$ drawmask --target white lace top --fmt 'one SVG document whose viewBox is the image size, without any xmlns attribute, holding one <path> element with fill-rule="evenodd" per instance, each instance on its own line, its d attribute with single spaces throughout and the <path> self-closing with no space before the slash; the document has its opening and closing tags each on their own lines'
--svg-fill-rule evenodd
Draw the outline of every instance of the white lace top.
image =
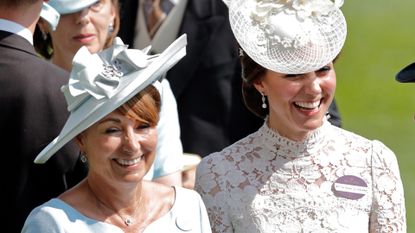
<svg viewBox="0 0 415 233">
<path fill-rule="evenodd" d="M 205 157 L 198 167 L 195 188 L 201 195 L 207 208 L 213 232 L 262 233 L 328 232 L 332 233 L 389 232 L 406 232 L 405 206 L 403 188 L 397 161 L 394 153 L 379 141 L 372 141 L 332 125 L 327 121 L 303 142 L 295 142 L 281 136 L 265 124 L 256 132 L 217 153 Z"/>
</svg>

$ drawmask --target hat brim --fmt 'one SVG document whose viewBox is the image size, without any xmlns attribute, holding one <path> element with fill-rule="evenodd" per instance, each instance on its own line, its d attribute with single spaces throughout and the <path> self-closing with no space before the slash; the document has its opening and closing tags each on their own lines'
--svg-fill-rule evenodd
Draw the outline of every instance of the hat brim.
<svg viewBox="0 0 415 233">
<path fill-rule="evenodd" d="M 346 39 L 347 31 L 347 26 L 345 18 L 341 10 L 330 1 L 302 1 L 306 3 L 310 2 L 310 6 L 307 4 L 301 3 L 305 9 L 311 10 L 311 5 L 316 4 L 315 7 L 321 2 L 325 2 L 324 8 L 330 8 L 324 13 L 324 17 L 312 14 L 300 20 L 300 13 L 296 13 L 297 9 L 292 6 L 288 7 L 293 1 L 280 1 L 288 3 L 275 3 L 272 1 L 265 1 L 265 2 L 253 0 L 234 0 L 228 1 L 230 25 L 234 35 L 239 44 L 246 54 L 262 67 L 279 73 L 288 74 L 301 74 L 315 71 L 333 61 L 342 49 Z M 298 10 L 298 12 L 303 12 L 303 10 Z M 329 3 L 330 7 L 325 4 Z"/>
<path fill-rule="evenodd" d="M 102 99 L 98 100 L 94 98 L 90 98 L 83 103 L 76 111 L 72 112 L 58 137 L 54 139 L 51 143 L 40 152 L 35 159 L 34 162 L 38 164 L 43 164 L 62 147 L 71 140 L 86 129 L 122 105 L 142 90 L 156 81 L 182 58 L 186 55 L 187 36 L 184 34 L 175 41 L 147 67 L 134 73 L 122 77 L 124 80 L 117 93 L 109 99 Z"/>
<path fill-rule="evenodd" d="M 412 63 L 404 68 L 396 75 L 396 79 L 398 82 L 407 83 L 411 82 L 415 82 L 415 63 Z"/>
<path fill-rule="evenodd" d="M 67 1 L 59 0 L 51 0 L 47 3 L 61 14 L 69 14 L 74 13 L 80 11 L 85 8 L 90 6 L 95 3 L 99 1 L 97 0 L 89 0 L 75 1 L 71 1 L 65 0 Z"/>
</svg>

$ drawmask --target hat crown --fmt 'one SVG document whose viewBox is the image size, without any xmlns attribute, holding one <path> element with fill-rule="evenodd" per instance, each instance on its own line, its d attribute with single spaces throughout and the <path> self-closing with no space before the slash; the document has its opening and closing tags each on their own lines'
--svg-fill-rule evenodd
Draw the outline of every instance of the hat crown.
<svg viewBox="0 0 415 233">
<path fill-rule="evenodd" d="M 145 68 L 155 59 L 155 55 L 150 56 L 140 50 L 128 50 L 126 45 L 124 45 L 121 39 L 117 37 L 110 48 L 96 54 L 91 54 L 86 47 L 81 47 L 73 58 L 72 67 L 68 84 L 62 87 L 61 90 L 64 94 L 68 107 L 68 111 L 74 111 L 84 102 L 91 97 L 99 100 L 103 98 L 110 98 L 116 93 L 118 88 L 123 81 L 122 77 L 132 73 L 136 73 Z"/>
<path fill-rule="evenodd" d="M 261 65 L 268 69 L 278 72 L 292 74 L 311 72 L 320 68 L 334 59 L 340 51 L 344 44 L 347 32 L 345 19 L 339 7 L 343 5 L 343 0 L 231 0 L 225 2 L 229 5 L 231 27 L 240 45 L 251 58 Z"/>
</svg>

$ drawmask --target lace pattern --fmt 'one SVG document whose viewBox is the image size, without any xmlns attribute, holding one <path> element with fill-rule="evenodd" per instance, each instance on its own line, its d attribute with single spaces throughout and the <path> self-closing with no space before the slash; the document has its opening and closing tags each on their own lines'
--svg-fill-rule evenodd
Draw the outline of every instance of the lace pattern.
<svg viewBox="0 0 415 233">
<path fill-rule="evenodd" d="M 314 132 L 303 142 L 295 142 L 281 136 L 265 124 L 256 132 L 219 152 L 204 158 L 198 168 L 195 188 L 202 196 L 208 210 L 213 232 L 235 232 L 239 233 L 270 232 L 369 232 L 394 232 L 406 232 L 406 223 L 403 188 L 395 154 L 380 142 L 366 139 L 325 122 L 323 126 Z M 359 199 L 353 199 L 336 194 L 333 188 L 339 177 L 351 176 L 364 181 L 367 186 L 366 192 Z"/>
</svg>

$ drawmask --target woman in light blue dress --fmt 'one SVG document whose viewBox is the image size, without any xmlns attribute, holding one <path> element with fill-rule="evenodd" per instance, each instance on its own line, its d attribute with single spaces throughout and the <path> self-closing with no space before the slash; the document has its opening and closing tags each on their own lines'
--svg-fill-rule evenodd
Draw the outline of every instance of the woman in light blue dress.
<svg viewBox="0 0 415 233">
<path fill-rule="evenodd" d="M 179 232 L 210 233 L 211 229 L 206 210 L 199 194 L 192 190 L 179 187 L 172 187 L 143 179 L 155 160 L 157 143 L 157 126 L 161 104 L 159 77 L 185 55 L 186 35 L 183 35 L 159 55 L 147 55 L 145 51 L 128 49 L 118 37 L 111 47 L 96 54 L 91 54 L 86 47 L 82 47 L 75 55 L 69 83 L 61 88 L 66 98 L 70 115 L 59 136 L 43 149 L 35 159 L 35 163 L 44 163 L 58 150 L 70 140 L 75 140 L 82 154 L 81 158 L 88 163 L 89 169 L 87 177 L 72 189 L 34 209 L 26 220 L 22 233 L 79 232 L 97 232 L 102 233 L 143 232 L 147 233 L 158 232 Z"/>
</svg>

